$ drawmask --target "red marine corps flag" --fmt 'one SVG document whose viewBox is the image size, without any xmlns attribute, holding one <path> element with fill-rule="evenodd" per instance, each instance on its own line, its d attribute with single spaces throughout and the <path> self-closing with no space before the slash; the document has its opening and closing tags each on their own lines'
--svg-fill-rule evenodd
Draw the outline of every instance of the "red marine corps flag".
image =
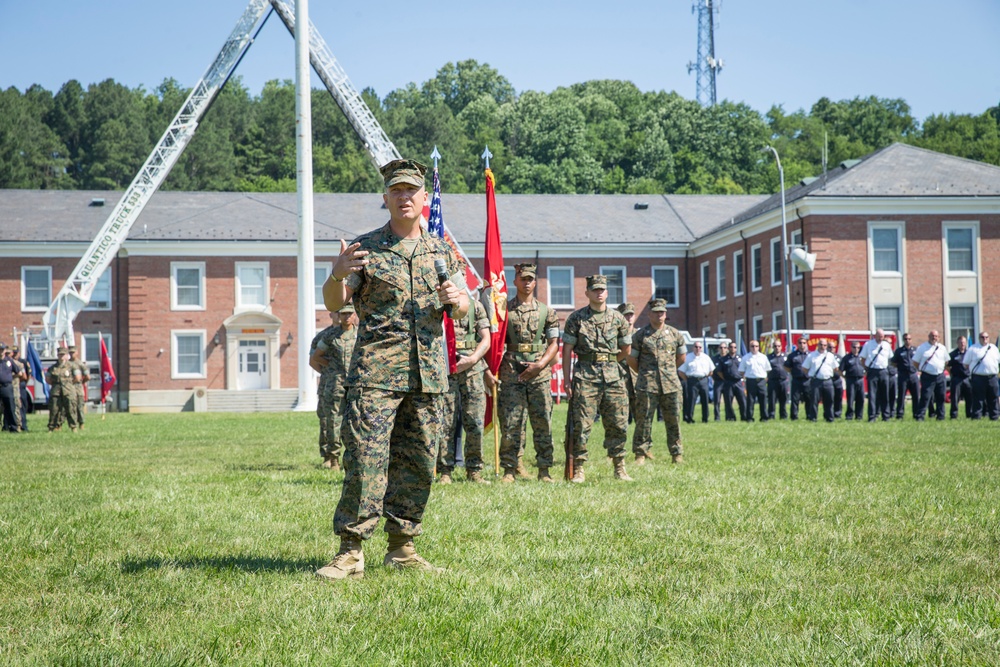
<svg viewBox="0 0 1000 667">
<path fill-rule="evenodd" d="M 489 159 L 492 155 L 487 148 L 482 155 L 486 161 L 485 177 L 486 181 L 486 204 L 487 222 L 483 279 L 485 288 L 482 293 L 482 299 L 491 323 L 491 345 L 487 358 L 490 371 L 497 377 L 504 350 L 507 322 L 507 289 L 495 197 L 495 178 L 489 167 Z M 485 423 L 487 429 L 492 428 L 495 415 L 496 389 L 493 389 L 492 400 L 488 399 Z M 499 432 L 495 429 L 494 434 L 495 447 L 496 471 L 499 472 Z"/>
<path fill-rule="evenodd" d="M 100 349 L 101 389 L 101 403 L 104 404 L 112 388 L 116 382 L 116 377 L 109 357 L 107 348 L 102 336 L 99 333 Z"/>
</svg>

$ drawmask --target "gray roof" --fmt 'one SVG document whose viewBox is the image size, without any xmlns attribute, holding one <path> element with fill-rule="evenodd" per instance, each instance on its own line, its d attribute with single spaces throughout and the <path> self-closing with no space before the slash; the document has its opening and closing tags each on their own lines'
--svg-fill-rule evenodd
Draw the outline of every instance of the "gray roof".
<svg viewBox="0 0 1000 667">
<path fill-rule="evenodd" d="M 543 245 L 549 243 L 610 244 L 633 243 L 670 243 L 685 244 L 780 207 L 780 194 L 769 195 L 497 195 L 497 206 L 503 242 Z M 784 195 L 789 203 L 805 197 L 955 197 L 1000 196 L 1000 167 L 954 157 L 902 144 L 894 144 L 854 162 L 835 167 L 823 178 L 789 188 Z M 294 241 L 297 237 L 297 202 L 295 193 L 163 192 L 155 193 L 128 235 L 133 240 L 189 240 Z M 0 190 L 0 239 L 7 241 L 91 241 L 112 211 L 122 192 Z M 378 194 L 316 194 L 314 198 L 315 238 L 321 241 L 353 238 L 385 223 L 388 217 Z M 481 194 L 444 194 L 442 203 L 445 222 L 460 243 L 483 244 L 485 235 L 485 197 Z M 105 206 L 91 206 L 93 199 L 105 199 Z"/>
<path fill-rule="evenodd" d="M 849 197 L 954 197 L 1000 196 L 1000 167 L 980 162 L 952 156 L 900 143 L 894 143 L 859 160 L 843 163 L 829 170 L 826 176 L 787 188 L 785 193 L 786 205 L 806 196 L 826 198 Z M 738 223 L 780 207 L 780 192 L 749 208 L 736 217 L 734 222 Z"/>
<path fill-rule="evenodd" d="M 507 243 L 690 243 L 704 230 L 710 229 L 766 196 L 688 195 L 497 195 L 502 240 Z M 128 235 L 131 240 L 295 240 L 297 236 L 297 199 L 295 194 L 161 191 L 153 195 Z M 112 211 L 122 192 L 0 190 L 0 230 L 5 241 L 91 241 Z M 350 239 L 385 223 L 389 219 L 378 194 L 315 194 L 314 199 L 315 239 L 322 240 Z M 485 243 L 485 196 L 481 194 L 444 194 L 443 207 L 444 221 L 460 243 Z M 92 206 L 91 200 L 105 198 L 105 206 Z M 646 209 L 636 209 L 636 203 L 648 205 Z"/>
</svg>

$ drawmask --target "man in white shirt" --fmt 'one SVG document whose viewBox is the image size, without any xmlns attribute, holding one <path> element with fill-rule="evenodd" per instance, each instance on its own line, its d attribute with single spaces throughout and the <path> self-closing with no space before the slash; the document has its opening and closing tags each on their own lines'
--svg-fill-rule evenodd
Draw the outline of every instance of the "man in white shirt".
<svg viewBox="0 0 1000 667">
<path fill-rule="evenodd" d="M 833 405 L 834 401 L 832 377 L 838 372 L 839 363 L 836 356 L 828 350 L 826 339 L 819 339 L 816 345 L 816 350 L 808 355 L 802 366 L 807 373 L 810 380 L 811 391 L 807 404 L 807 418 L 813 422 L 817 421 L 818 403 L 822 399 L 824 419 L 828 422 L 834 422 Z"/>
<path fill-rule="evenodd" d="M 708 423 L 709 406 L 708 383 L 710 378 L 715 370 L 715 364 L 709 356 L 703 352 L 703 343 L 699 341 L 693 341 L 694 352 L 688 354 L 685 362 L 678 370 L 678 374 L 684 385 L 684 419 L 686 423 L 694 423 L 694 407 L 696 399 L 700 399 L 702 411 L 702 423 Z"/>
<path fill-rule="evenodd" d="M 920 380 L 921 384 L 919 405 L 915 417 L 915 421 L 923 421 L 929 404 L 933 400 L 932 410 L 939 421 L 943 421 L 945 417 L 944 405 L 945 399 L 945 380 L 944 371 L 949 359 L 949 352 L 946 346 L 940 343 L 938 330 L 931 330 L 928 335 L 928 340 L 915 349 L 911 363 L 920 374 Z"/>
<path fill-rule="evenodd" d="M 869 391 L 868 412 L 868 419 L 871 423 L 881 416 L 883 421 L 887 421 L 891 418 L 890 411 L 889 390 L 887 368 L 893 354 L 892 345 L 886 340 L 883 329 L 876 329 L 873 339 L 865 343 L 861 351 L 862 362 L 866 370 Z"/>
<path fill-rule="evenodd" d="M 988 332 L 984 331 L 979 334 L 979 343 L 968 348 L 962 363 L 968 368 L 971 376 L 973 408 L 972 419 L 980 419 L 985 411 L 993 421 L 1000 419 L 1000 388 L 998 388 L 998 373 L 1000 373 L 1000 352 L 995 344 L 991 344 Z"/>
<path fill-rule="evenodd" d="M 750 350 L 741 360 L 739 366 L 739 371 L 745 380 L 747 400 L 747 421 L 754 421 L 753 417 L 755 404 L 760 403 L 761 422 L 767 421 L 769 416 L 767 405 L 767 380 L 771 365 L 767 356 L 759 351 L 759 341 L 753 340 L 749 342 Z"/>
</svg>

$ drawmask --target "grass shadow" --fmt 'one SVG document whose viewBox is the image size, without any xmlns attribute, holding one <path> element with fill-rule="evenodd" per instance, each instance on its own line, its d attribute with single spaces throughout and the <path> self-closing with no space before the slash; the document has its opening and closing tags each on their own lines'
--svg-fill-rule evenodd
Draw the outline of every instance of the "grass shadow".
<svg viewBox="0 0 1000 667">
<path fill-rule="evenodd" d="M 282 572 L 286 573 L 303 572 L 313 572 L 326 562 L 318 559 L 304 560 L 294 560 L 268 557 L 248 556 L 206 556 L 208 557 L 128 559 L 121 562 L 120 569 L 123 574 L 135 574 L 150 570 L 156 570 L 169 568 L 192 569 L 201 569 L 211 571 L 235 571 L 256 573 L 261 572 Z"/>
</svg>

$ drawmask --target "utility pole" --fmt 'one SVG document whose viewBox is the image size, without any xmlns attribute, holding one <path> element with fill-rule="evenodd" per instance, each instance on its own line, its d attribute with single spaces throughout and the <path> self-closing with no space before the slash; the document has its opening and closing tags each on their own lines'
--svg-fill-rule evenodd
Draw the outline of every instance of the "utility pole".
<svg viewBox="0 0 1000 667">
<path fill-rule="evenodd" d="M 716 88 L 716 76 L 723 66 L 723 60 L 715 58 L 714 41 L 714 15 L 719 10 L 716 4 L 716 0 L 695 0 L 692 9 L 692 13 L 697 13 L 698 21 L 697 54 L 695 61 L 688 63 L 688 73 L 696 72 L 696 100 L 704 107 L 713 106 L 717 103 Z"/>
</svg>

